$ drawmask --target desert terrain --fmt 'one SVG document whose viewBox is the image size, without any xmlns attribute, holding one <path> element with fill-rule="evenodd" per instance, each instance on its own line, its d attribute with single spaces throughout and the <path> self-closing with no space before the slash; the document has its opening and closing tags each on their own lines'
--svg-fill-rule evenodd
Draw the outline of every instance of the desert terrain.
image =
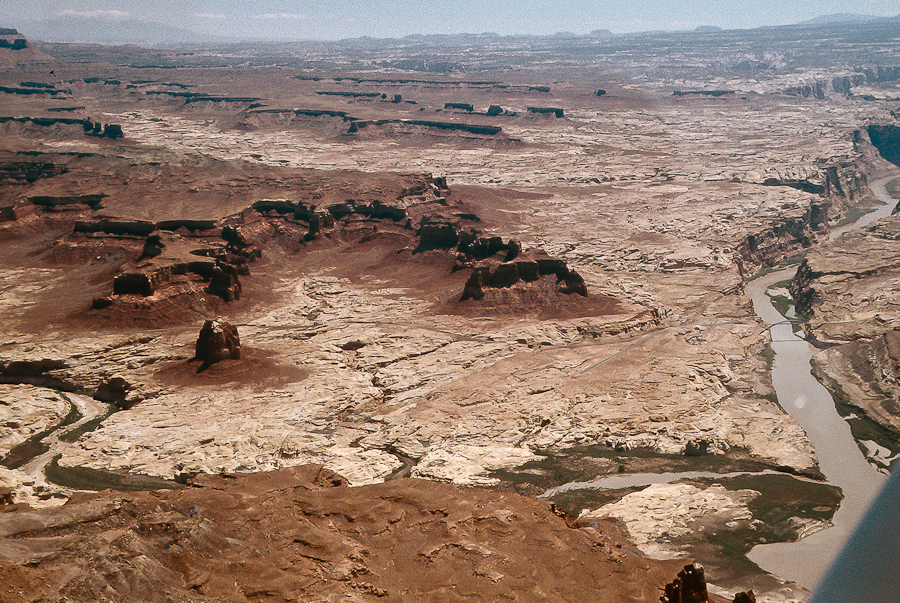
<svg viewBox="0 0 900 603">
<path fill-rule="evenodd" d="M 6 514 L 0 515 L 0 570 L 14 586 L 0 600 L 90 600 L 90 592 L 130 601 L 147 585 L 178 600 L 542 600 L 655 601 L 685 563 L 702 562 L 712 599 L 730 600 L 752 588 L 758 601 L 806 600 L 812 587 L 765 572 L 744 557 L 754 544 L 787 541 L 826 528 L 842 497 L 821 470 L 808 433 L 781 407 L 772 380 L 772 335 L 745 292 L 749 281 L 775 266 L 800 262 L 795 279 L 782 287 L 803 332 L 824 350 L 814 359 L 816 373 L 844 404 L 873 419 L 853 434 L 886 467 L 897 448 L 898 411 L 897 218 L 888 217 L 829 241 L 829 233 L 882 204 L 868 184 L 900 174 L 900 67 L 892 53 L 900 24 L 878 24 L 620 36 L 521 38 L 446 36 L 311 44 L 198 46 L 163 49 L 40 43 L 7 30 L 0 52 L 0 447 Z M 672 483 L 579 486 L 603 477 L 672 473 Z M 523 558 L 537 549 L 542 574 L 532 580 Z M 241 515 L 258 516 L 257 531 L 239 523 Z M 392 551 L 391 533 L 410 550 Z M 227 584 L 225 565 L 242 578 Z M 74 554 L 87 543 L 96 556 Z"/>
</svg>

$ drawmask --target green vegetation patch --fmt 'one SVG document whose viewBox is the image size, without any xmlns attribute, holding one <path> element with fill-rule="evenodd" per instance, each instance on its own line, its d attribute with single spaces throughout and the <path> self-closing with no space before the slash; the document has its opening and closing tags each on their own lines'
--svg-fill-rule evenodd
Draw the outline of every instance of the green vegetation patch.
<svg viewBox="0 0 900 603">
<path fill-rule="evenodd" d="M 805 321 L 797 314 L 794 299 L 789 295 L 774 294 L 769 292 L 775 289 L 784 289 L 788 291 L 792 280 L 788 279 L 773 284 L 766 290 L 766 294 L 772 305 L 784 318 L 792 323 L 792 330 L 795 335 L 802 330 L 801 323 Z"/>
<path fill-rule="evenodd" d="M 81 467 L 64 467 L 59 465 L 58 461 L 61 455 L 56 455 L 45 468 L 44 473 L 49 481 L 60 486 L 80 490 L 90 490 L 97 491 L 107 489 L 123 491 L 153 490 L 164 489 L 181 489 L 184 485 L 154 477 L 118 473 Z"/>
<path fill-rule="evenodd" d="M 783 317 L 788 318 L 790 313 L 789 311 L 794 305 L 794 300 L 788 295 L 772 294 L 769 292 L 773 289 L 783 289 L 788 290 L 792 280 L 787 279 L 773 284 L 767 289 L 766 294 L 769 298 L 772 305 Z"/>
<path fill-rule="evenodd" d="M 83 435 L 94 430 L 108 417 L 120 408 L 113 404 L 108 404 L 107 409 L 104 413 L 86 422 L 79 426 L 64 433 L 59 436 L 59 440 L 71 443 L 76 441 Z"/>
<path fill-rule="evenodd" d="M 583 509 L 595 510 L 607 504 L 617 502 L 627 495 L 644 489 L 648 486 L 638 486 L 616 489 L 608 488 L 572 490 L 559 493 L 549 498 L 558 508 L 571 516 L 578 517 Z"/>
<path fill-rule="evenodd" d="M 893 179 L 885 184 L 885 189 L 890 196 L 894 199 L 900 199 L 900 177 Z"/>
<path fill-rule="evenodd" d="M 756 472 L 773 468 L 771 466 L 750 457 L 746 450 L 735 447 L 725 454 L 691 456 L 659 453 L 651 449 L 618 450 L 603 446 L 587 446 L 558 450 L 535 450 L 535 454 L 542 455 L 543 459 L 531 461 L 512 469 L 504 469 L 491 472 L 490 476 L 501 481 L 494 489 L 530 495 L 538 495 L 551 488 L 572 482 L 586 482 L 618 473 L 676 473 L 690 471 L 701 471 L 717 473 L 727 473 L 743 471 Z"/>
<path fill-rule="evenodd" d="M 829 521 L 839 506 L 843 497 L 839 488 L 826 484 L 799 479 L 788 475 L 778 474 L 774 475 L 751 475 L 715 480 L 694 480 L 707 485 L 718 483 L 730 490 L 750 489 L 760 492 L 760 496 L 747 503 L 755 522 L 733 529 L 720 530 L 705 535 L 704 539 L 714 549 L 718 561 L 735 573 L 735 577 L 763 573 L 760 568 L 745 556 L 756 544 L 796 541 L 806 523 L 795 519 L 823 521 Z"/>
<path fill-rule="evenodd" d="M 81 419 L 82 415 L 75 404 L 64 395 L 60 394 L 69 404 L 69 411 L 62 421 L 32 436 L 25 441 L 12 448 L 6 456 L 0 462 L 3 466 L 9 469 L 19 469 L 33 459 L 45 453 L 51 448 L 42 440 L 55 431 L 63 427 L 74 423 Z"/>
<path fill-rule="evenodd" d="M 846 213 L 832 228 L 838 228 L 853 223 L 863 216 L 876 210 L 876 207 L 860 207 L 856 206 L 849 209 Z"/>
<path fill-rule="evenodd" d="M 895 459 L 889 463 L 879 462 L 879 459 L 868 456 L 868 451 L 862 441 L 870 441 L 889 450 L 891 458 L 900 454 L 900 435 L 887 429 L 874 420 L 863 414 L 861 410 L 846 403 L 839 393 L 832 392 L 837 411 L 847 422 L 851 430 L 851 434 L 859 447 L 868 460 L 886 469 L 890 469 L 897 466 L 900 459 Z"/>
</svg>

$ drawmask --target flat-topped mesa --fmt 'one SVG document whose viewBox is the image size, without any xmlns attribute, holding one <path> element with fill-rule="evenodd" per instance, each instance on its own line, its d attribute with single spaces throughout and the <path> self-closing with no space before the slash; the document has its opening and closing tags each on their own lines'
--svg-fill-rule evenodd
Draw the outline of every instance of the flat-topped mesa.
<svg viewBox="0 0 900 603">
<path fill-rule="evenodd" d="M 196 275 L 207 283 L 206 292 L 217 296 L 228 302 L 240 299 L 241 285 L 237 267 L 227 262 L 211 258 L 152 267 L 148 269 L 121 273 L 113 279 L 113 295 L 131 295 L 135 294 L 147 297 L 154 295 L 163 286 L 177 276 Z"/>
<path fill-rule="evenodd" d="M 207 246 L 197 249 L 197 236 L 184 236 L 167 230 L 157 229 L 153 223 L 135 222 L 144 231 L 149 230 L 136 269 L 117 274 L 113 282 L 113 295 L 139 295 L 146 297 L 154 295 L 164 286 L 178 277 L 192 275 L 207 283 L 203 291 L 217 296 L 228 302 L 239 299 L 242 287 L 238 276 L 249 274 L 248 263 L 262 254 L 259 248 L 248 242 L 241 232 L 240 227 L 226 226 L 221 230 L 221 242 L 212 237 L 200 236 Z M 114 230 L 118 234 L 132 234 L 131 222 L 114 222 L 111 229 L 108 224 L 101 224 L 108 230 Z M 183 222 L 200 227 L 208 226 L 207 221 L 170 221 L 172 226 L 176 225 L 189 231 Z M 95 300 L 94 308 L 102 308 L 112 304 L 108 297 Z M 85 222 L 95 230 L 101 225 Z M 209 233 L 210 229 L 199 228 L 200 232 Z"/>
<path fill-rule="evenodd" d="M 550 107 L 527 107 L 527 111 L 530 113 L 539 114 L 553 114 L 557 118 L 564 118 L 564 111 L 562 108 Z"/>
<path fill-rule="evenodd" d="M 445 177 L 423 174 L 396 193 L 394 199 L 347 199 L 335 202 L 315 203 L 291 199 L 264 199 L 254 202 L 251 207 L 258 213 L 282 217 L 308 223 L 309 227 L 307 234 L 303 237 L 305 241 L 310 241 L 318 237 L 323 230 L 334 228 L 337 222 L 354 216 L 372 220 L 388 220 L 394 223 L 406 222 L 405 227 L 411 227 L 407 207 L 430 202 L 446 205 L 446 198 L 451 192 Z"/>
<path fill-rule="evenodd" d="M 309 223 L 309 230 L 303 237 L 305 241 L 310 241 L 318 237 L 322 230 L 333 228 L 336 221 L 355 215 L 373 219 L 382 219 L 400 222 L 408 218 L 406 210 L 403 206 L 390 205 L 379 200 L 370 202 L 364 201 L 350 200 L 321 207 L 315 204 L 287 199 L 264 199 L 253 203 L 252 208 L 260 213 L 281 215 L 288 218 Z"/>
<path fill-rule="evenodd" d="M 14 50 L 23 50 L 29 47 L 26 40 L 16 29 L 10 28 L 0 28 L 0 48 L 8 48 Z"/>
<path fill-rule="evenodd" d="M 545 276 L 556 277 L 557 292 L 567 295 L 574 293 L 584 297 L 589 296 L 583 278 L 576 272 L 569 269 L 564 260 L 552 257 L 540 250 L 529 250 L 512 261 L 494 262 L 474 267 L 471 274 L 464 287 L 460 302 L 470 299 L 479 300 L 485 296 L 487 288 L 509 288 L 520 282 L 529 283 L 537 281 Z"/>
</svg>

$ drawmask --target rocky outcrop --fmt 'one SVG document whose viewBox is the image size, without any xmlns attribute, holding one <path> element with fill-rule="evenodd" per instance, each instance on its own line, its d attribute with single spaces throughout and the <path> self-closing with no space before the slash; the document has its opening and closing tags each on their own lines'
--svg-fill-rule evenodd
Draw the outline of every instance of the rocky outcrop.
<svg viewBox="0 0 900 603">
<path fill-rule="evenodd" d="M 470 276 L 465 285 L 460 302 L 470 299 L 479 300 L 485 296 L 486 289 L 495 288 L 509 288 L 520 282 L 528 283 L 536 281 L 544 276 L 555 276 L 559 293 L 569 295 L 573 293 L 586 297 L 588 293 L 583 278 L 576 272 L 568 268 L 565 261 L 537 252 L 531 252 L 516 260 L 474 267 Z"/>
<path fill-rule="evenodd" d="M 121 125 L 113 124 L 102 124 L 99 122 L 93 122 L 89 119 L 84 120 L 83 128 L 86 135 L 103 138 L 118 139 L 124 136 Z"/>
<path fill-rule="evenodd" d="M 693 563 L 684 566 L 673 581 L 665 585 L 664 592 L 660 597 L 660 603 L 706 603 L 710 600 L 703 566 L 698 563 Z M 757 603 L 753 591 L 736 593 L 732 603 Z"/>
<path fill-rule="evenodd" d="M 340 91 L 317 91 L 316 95 L 335 96 L 339 96 L 353 98 L 376 98 L 381 96 L 382 94 L 378 92 L 362 92 Z"/>
<path fill-rule="evenodd" d="M 448 250 L 457 246 L 460 242 L 460 226 L 459 222 L 453 219 L 442 216 L 427 216 L 421 220 L 419 228 L 416 233 L 419 239 L 419 244 L 417 249 L 421 251 L 432 249 L 443 249 Z"/>
<path fill-rule="evenodd" d="M 208 283 L 206 291 L 227 301 L 232 301 L 240 297 L 241 286 L 237 268 L 224 261 L 208 259 L 153 266 L 145 270 L 121 273 L 113 279 L 113 295 L 137 294 L 146 297 L 154 295 L 161 286 L 171 281 L 173 277 L 191 274 L 199 276 Z"/>
<path fill-rule="evenodd" d="M 183 99 L 185 104 L 204 102 L 217 103 L 229 103 L 248 104 L 264 99 L 257 97 L 241 97 L 223 96 L 199 92 L 182 91 L 148 90 L 145 94 L 152 95 L 163 95 Z"/>
<path fill-rule="evenodd" d="M 33 183 L 41 179 L 48 178 L 60 175 L 66 173 L 66 167 L 50 162 L 37 161 L 33 162 L 25 161 L 6 161 L 0 163 L 0 185 L 13 182 L 20 183 Z"/>
<path fill-rule="evenodd" d="M 339 220 L 354 214 L 375 219 L 386 219 L 397 222 L 407 219 L 406 209 L 402 206 L 392 205 L 379 200 L 370 202 L 351 200 L 322 207 L 308 203 L 286 199 L 264 199 L 253 203 L 253 209 L 261 213 L 273 212 L 277 214 L 288 216 L 294 219 L 317 223 L 316 230 L 333 226 L 335 220 Z"/>
<path fill-rule="evenodd" d="M 230 359 L 237 360 L 241 358 L 241 346 L 237 329 L 230 323 L 221 319 L 205 321 L 200 331 L 196 344 L 195 359 L 200 361 L 207 366 L 220 361 Z"/>
<path fill-rule="evenodd" d="M 475 109 L 471 103 L 455 102 L 448 102 L 444 104 L 444 109 L 456 109 L 464 111 L 471 113 Z"/>
<path fill-rule="evenodd" d="M 38 126 L 47 127 L 58 125 L 74 125 L 81 126 L 83 133 L 88 136 L 113 139 L 118 139 L 124 137 L 122 126 L 117 124 L 103 124 L 99 122 L 94 122 L 89 119 L 61 118 L 11 117 L 0 117 L 0 123 L 30 123 Z M 48 90 L 40 88 L 8 88 L 0 87 L 0 92 L 29 95 L 36 94 L 70 94 L 69 90 Z"/>
<path fill-rule="evenodd" d="M 102 200 L 109 195 L 102 193 L 95 193 L 93 194 L 62 196 L 36 196 L 27 198 L 29 202 L 47 209 L 63 206 L 78 205 L 86 206 L 92 209 L 97 209 L 102 207 Z"/>
<path fill-rule="evenodd" d="M 96 218 L 89 220 L 76 220 L 73 227 L 73 232 L 78 233 L 98 233 L 115 236 L 129 236 L 146 237 L 158 230 L 157 225 L 152 222 L 144 220 L 128 220 L 112 218 Z"/>
<path fill-rule="evenodd" d="M 550 107 L 527 107 L 527 111 L 530 113 L 541 114 L 553 114 L 556 118 L 560 118 L 564 117 L 564 109 L 560 108 Z"/>
<path fill-rule="evenodd" d="M 402 129 L 411 126 L 417 126 L 432 129 L 487 136 L 496 136 L 502 132 L 502 128 L 498 126 L 458 123 L 460 122 L 447 122 L 428 120 L 398 119 L 380 119 L 378 120 L 357 120 L 352 122 L 347 134 L 354 134 L 370 126 L 383 126 L 387 125 L 398 126 Z"/>
<path fill-rule="evenodd" d="M 660 598 L 660 603 L 706 603 L 708 599 L 708 593 L 703 566 L 697 563 L 684 566 L 673 581 L 665 585 L 664 593 Z"/>
</svg>

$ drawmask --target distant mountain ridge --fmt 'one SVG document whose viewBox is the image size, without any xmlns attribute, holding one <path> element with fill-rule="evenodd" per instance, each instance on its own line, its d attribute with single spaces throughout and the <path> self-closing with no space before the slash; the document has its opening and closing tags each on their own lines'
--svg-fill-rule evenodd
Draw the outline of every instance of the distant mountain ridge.
<svg viewBox="0 0 900 603">
<path fill-rule="evenodd" d="M 33 40 L 55 43 L 78 43 L 112 45 L 136 45 L 148 47 L 189 44 L 213 44 L 275 42 L 287 42 L 292 40 L 278 39 L 264 39 L 256 37 L 212 35 L 156 22 L 121 19 L 92 18 L 70 15 L 50 19 L 21 21 L 15 24 L 21 35 Z M 367 36 L 332 41 L 346 44 L 355 42 L 364 45 L 378 45 L 403 40 L 440 44 L 455 41 L 495 39 L 555 39 L 562 40 L 588 38 L 598 39 L 671 32 L 659 32 L 647 31 L 616 34 L 604 29 L 598 29 L 586 34 L 576 34 L 569 32 L 542 35 L 530 34 L 517 34 L 503 35 L 491 32 L 480 33 L 412 34 L 400 37 L 374 38 Z M 889 17 L 851 13 L 834 13 L 784 26 L 764 26 L 764 29 L 803 26 L 855 26 L 879 22 L 900 21 L 900 15 Z M 728 30 L 716 26 L 702 25 L 688 32 L 700 34 L 720 33 Z"/>
<path fill-rule="evenodd" d="M 815 18 L 803 21 L 797 23 L 797 25 L 822 25 L 846 23 L 863 23 L 885 19 L 892 17 L 881 17 L 873 15 L 849 13 L 832 13 L 834 14 L 822 15 Z"/>
<path fill-rule="evenodd" d="M 127 20 L 94 19 L 74 16 L 43 20 L 25 21 L 16 24 L 18 30 L 29 39 L 58 43 L 90 43 L 108 45 L 117 45 L 132 44 L 153 46 L 158 45 L 192 43 L 217 43 L 238 41 L 238 38 L 212 36 L 155 22 Z"/>
</svg>

